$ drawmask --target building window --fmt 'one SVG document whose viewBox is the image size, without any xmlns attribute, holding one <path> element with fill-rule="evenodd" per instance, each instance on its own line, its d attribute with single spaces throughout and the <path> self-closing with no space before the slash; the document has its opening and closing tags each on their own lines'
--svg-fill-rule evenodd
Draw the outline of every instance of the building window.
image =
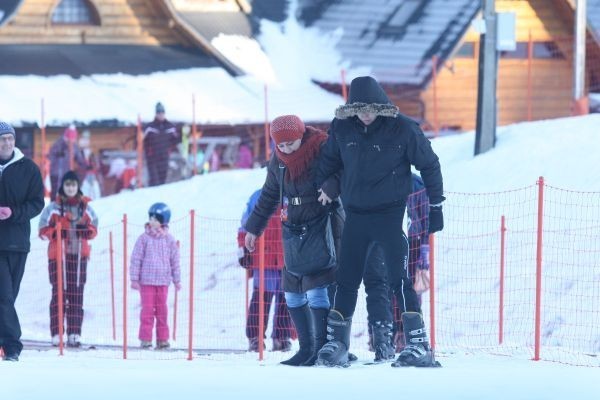
<svg viewBox="0 0 600 400">
<path fill-rule="evenodd" d="M 53 24 L 86 25 L 99 25 L 99 16 L 94 6 L 87 0 L 62 0 L 54 10 L 51 20 Z"/>
<path fill-rule="evenodd" d="M 564 55 L 558 47 L 555 42 L 550 41 L 546 42 L 532 42 L 532 58 L 537 59 L 565 59 Z M 516 49 L 515 51 L 504 51 L 500 52 L 500 57 L 507 59 L 528 59 L 528 50 L 529 42 L 517 42 Z"/>
<path fill-rule="evenodd" d="M 528 42 L 517 42 L 516 45 L 516 49 L 513 51 L 501 51 L 500 53 L 500 57 L 506 59 L 527 59 L 528 57 Z"/>
<path fill-rule="evenodd" d="M 533 45 L 533 58 L 540 59 L 565 59 L 565 57 L 558 47 L 555 42 L 535 42 Z"/>
<path fill-rule="evenodd" d="M 464 42 L 459 48 L 456 53 L 454 57 L 455 58 L 461 58 L 465 59 L 466 58 L 471 59 L 475 57 L 475 43 L 473 42 Z"/>
<path fill-rule="evenodd" d="M 405 27 L 411 18 L 416 12 L 419 8 L 420 4 L 420 0 L 405 0 L 396 11 L 388 23 L 388 26 L 393 27 Z"/>
</svg>

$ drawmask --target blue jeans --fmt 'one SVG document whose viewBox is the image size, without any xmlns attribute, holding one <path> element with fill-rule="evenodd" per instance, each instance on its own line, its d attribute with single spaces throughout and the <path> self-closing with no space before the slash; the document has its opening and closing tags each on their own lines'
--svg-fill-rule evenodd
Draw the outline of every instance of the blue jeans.
<svg viewBox="0 0 600 400">
<path fill-rule="evenodd" d="M 303 293 L 285 292 L 285 297 L 288 308 L 296 308 L 301 307 L 308 303 L 310 308 L 317 309 L 330 309 L 330 303 L 326 286 L 311 289 Z"/>
</svg>

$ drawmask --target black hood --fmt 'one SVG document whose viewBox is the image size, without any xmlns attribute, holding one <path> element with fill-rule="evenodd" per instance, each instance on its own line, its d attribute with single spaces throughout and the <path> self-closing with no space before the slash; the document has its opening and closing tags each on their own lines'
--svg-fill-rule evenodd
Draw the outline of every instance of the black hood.
<svg viewBox="0 0 600 400">
<path fill-rule="evenodd" d="M 369 76 L 353 78 L 350 86 L 349 95 L 347 103 L 336 110 L 336 118 L 343 119 L 351 117 L 356 115 L 360 112 L 369 112 L 374 113 L 378 116 L 389 117 L 395 117 L 399 112 L 397 107 L 393 105 L 383 89 L 375 79 Z"/>
<path fill-rule="evenodd" d="M 354 78 L 350 84 L 349 95 L 347 104 L 359 103 L 374 104 L 392 104 L 383 89 L 375 79 L 369 76 L 368 76 Z"/>
</svg>

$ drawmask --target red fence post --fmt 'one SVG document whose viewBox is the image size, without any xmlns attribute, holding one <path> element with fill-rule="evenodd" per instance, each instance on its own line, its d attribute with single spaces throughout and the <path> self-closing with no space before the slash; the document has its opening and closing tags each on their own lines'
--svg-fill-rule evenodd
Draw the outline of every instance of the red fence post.
<svg viewBox="0 0 600 400">
<path fill-rule="evenodd" d="M 268 112 L 268 88 L 266 84 L 264 86 L 264 114 L 265 120 L 264 125 L 265 153 L 266 161 L 270 160 L 270 132 Z"/>
<path fill-rule="evenodd" d="M 177 323 L 178 303 L 178 291 L 176 287 L 175 286 L 174 298 L 173 315 L 173 319 L 172 340 L 176 342 L 176 333 Z M 180 248 L 180 242 L 178 239 L 177 243 L 177 247 Z"/>
<path fill-rule="evenodd" d="M 127 281 L 128 268 L 127 259 L 127 214 L 124 214 L 122 222 L 123 224 L 123 359 L 127 359 L 127 288 L 128 290 Z"/>
<path fill-rule="evenodd" d="M 430 251 L 429 255 L 430 273 L 430 287 L 429 291 L 430 301 L 430 345 L 432 349 L 435 349 L 436 340 L 435 329 L 435 238 L 434 234 L 429 234 L 429 241 Z"/>
<path fill-rule="evenodd" d="M 46 133 L 45 116 L 45 105 L 43 97 L 41 100 L 41 151 L 42 154 L 40 167 L 42 175 L 44 190 L 44 196 L 49 198 L 51 194 L 50 194 L 46 184 L 46 180 L 49 172 L 49 168 L 48 166 L 49 160 L 47 157 L 48 152 L 47 147 Z"/>
<path fill-rule="evenodd" d="M 195 210 L 190 210 L 190 256 L 189 287 L 189 317 L 188 334 L 188 360 L 193 360 L 193 347 L 194 317 L 194 274 L 195 230 Z"/>
<path fill-rule="evenodd" d="M 195 95 L 192 95 L 192 150 L 193 168 L 192 172 L 193 176 L 198 174 L 197 158 L 198 148 L 198 140 L 196 124 L 196 112 L 195 99 Z"/>
<path fill-rule="evenodd" d="M 527 68 L 528 66 L 527 79 L 527 120 L 532 122 L 532 102 L 533 104 L 532 95 L 532 71 L 533 49 L 533 44 L 531 30 L 529 30 L 528 45 L 528 61 Z"/>
<path fill-rule="evenodd" d="M 259 255 L 259 293 L 258 334 L 259 358 L 260 362 L 263 360 L 264 346 L 264 319 L 265 315 L 264 308 L 264 298 L 265 284 L 264 280 L 265 254 L 265 245 L 264 234 L 259 237 L 259 249 L 258 247 Z"/>
<path fill-rule="evenodd" d="M 111 291 L 111 298 L 112 320 L 112 326 L 113 340 L 116 340 L 116 323 L 115 300 L 115 295 L 114 272 L 114 256 L 113 237 L 112 230 L 109 233 L 109 247 L 110 269 Z"/>
<path fill-rule="evenodd" d="M 136 138 L 136 153 L 137 157 L 136 176 L 136 188 L 142 188 L 143 186 L 143 138 L 141 118 L 138 113 L 137 125 Z"/>
<path fill-rule="evenodd" d="M 500 265 L 499 302 L 499 344 L 503 344 L 503 325 L 504 303 L 504 291 L 505 259 L 505 234 L 506 230 L 505 223 L 505 217 L 503 214 L 501 217 L 501 224 Z"/>
<path fill-rule="evenodd" d="M 437 85 L 437 68 L 438 58 L 435 54 L 432 58 L 432 78 L 433 100 L 433 115 L 434 135 L 436 138 L 439 134 L 438 108 Z"/>
<path fill-rule="evenodd" d="M 538 195 L 537 230 L 536 269 L 536 288 L 535 311 L 535 339 L 534 360 L 536 361 L 540 360 L 541 332 L 541 297 L 542 275 L 543 233 L 543 229 L 544 181 L 544 177 L 539 177 L 538 183 Z"/>
<path fill-rule="evenodd" d="M 57 315 L 58 323 L 59 345 L 59 354 L 63 356 L 64 341 L 63 343 L 64 325 L 64 286 L 63 272 L 64 270 L 63 259 L 65 255 L 64 253 L 62 235 L 63 230 L 61 222 L 58 222 L 56 226 L 57 247 L 56 258 L 57 289 L 58 303 L 58 311 Z"/>
<path fill-rule="evenodd" d="M 344 99 L 345 103 L 348 99 L 348 95 L 346 81 L 346 73 L 345 69 L 341 69 L 341 79 L 342 95 Z"/>
</svg>

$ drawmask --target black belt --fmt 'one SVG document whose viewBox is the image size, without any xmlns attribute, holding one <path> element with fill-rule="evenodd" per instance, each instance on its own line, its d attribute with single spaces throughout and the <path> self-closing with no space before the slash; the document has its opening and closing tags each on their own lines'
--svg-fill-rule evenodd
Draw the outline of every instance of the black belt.
<svg viewBox="0 0 600 400">
<path fill-rule="evenodd" d="M 288 197 L 288 204 L 291 205 L 298 206 L 302 204 L 313 203 L 311 202 L 316 202 L 318 201 L 317 197 L 313 196 L 301 196 L 297 197 Z"/>
</svg>

